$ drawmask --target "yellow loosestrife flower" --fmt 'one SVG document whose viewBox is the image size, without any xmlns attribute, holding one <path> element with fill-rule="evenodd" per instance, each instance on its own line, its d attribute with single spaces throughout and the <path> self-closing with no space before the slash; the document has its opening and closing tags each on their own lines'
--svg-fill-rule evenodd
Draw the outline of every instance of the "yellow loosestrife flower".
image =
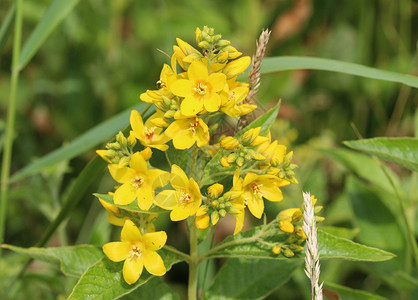
<svg viewBox="0 0 418 300">
<path fill-rule="evenodd" d="M 113 178 L 118 182 L 122 184 L 115 192 L 114 197 L 114 203 L 120 205 L 127 205 L 137 199 L 139 208 L 143 210 L 149 210 L 149 209 L 153 203 L 154 193 L 155 189 L 163 186 L 167 184 L 169 179 L 169 173 L 158 169 L 148 169 L 147 163 L 139 152 L 133 154 L 129 163 L 129 167 L 120 167 L 116 164 L 112 164 L 108 166 L 110 172 Z"/>
<path fill-rule="evenodd" d="M 179 119 L 170 124 L 164 133 L 170 138 L 173 139 L 173 144 L 176 149 L 187 149 L 191 147 L 196 143 L 199 148 L 209 143 L 209 130 L 207 125 L 203 121 L 203 120 L 197 117 L 189 118 Z"/>
<path fill-rule="evenodd" d="M 121 214 L 121 212 L 119 208 L 99 198 L 99 200 L 103 207 L 107 210 L 108 214 L 108 222 L 113 225 L 118 226 L 123 226 L 125 222 L 128 218 L 126 217 L 122 217 L 116 216 Z M 113 193 L 108 193 L 111 195 L 113 195 Z"/>
<path fill-rule="evenodd" d="M 176 95 L 184 98 L 181 104 L 181 113 L 186 116 L 194 116 L 204 109 L 211 113 L 219 110 L 221 103 L 221 99 L 218 93 L 222 91 L 226 83 L 226 76 L 221 73 L 216 73 L 208 74 L 208 70 L 205 64 L 199 61 L 193 61 L 187 71 L 188 79 L 179 79 L 173 82 L 171 86 L 171 91 Z"/>
<path fill-rule="evenodd" d="M 144 126 L 142 118 L 138 111 L 134 110 L 131 113 L 130 120 L 131 128 L 132 126 L 134 136 L 146 147 L 150 147 L 158 149 L 164 151 L 168 149 L 168 145 L 164 144 L 170 140 L 165 134 L 161 134 L 162 128 L 157 127 L 152 125 L 151 121 L 153 117 L 158 117 L 158 113 L 153 115 L 146 121 Z"/>
<path fill-rule="evenodd" d="M 264 206 L 263 197 L 267 199 L 274 202 L 283 200 L 283 195 L 277 184 L 281 182 L 279 178 L 269 175 L 259 175 L 249 172 L 245 177 L 242 184 L 243 188 L 243 192 L 242 196 L 251 213 L 257 218 L 261 218 L 264 211 Z"/>
<path fill-rule="evenodd" d="M 188 178 L 184 171 L 178 165 L 172 164 L 170 183 L 175 190 L 165 190 L 161 192 L 156 196 L 155 203 L 162 208 L 167 210 L 171 210 L 170 217 L 172 221 L 178 221 L 186 219 L 187 217 L 195 215 L 202 201 L 200 190 L 198 185 L 193 178 L 188 179 Z"/>
<path fill-rule="evenodd" d="M 103 250 L 106 256 L 111 260 L 115 262 L 125 261 L 123 265 L 123 277 L 128 284 L 134 284 L 140 277 L 144 266 L 150 274 L 157 276 L 162 276 L 167 272 L 161 257 L 156 251 L 160 249 L 165 245 L 167 238 L 167 234 L 163 231 L 148 233 L 142 235 L 140 231 L 131 220 L 126 220 L 121 233 L 121 242 L 114 242 L 108 243 L 103 246 Z"/>
</svg>

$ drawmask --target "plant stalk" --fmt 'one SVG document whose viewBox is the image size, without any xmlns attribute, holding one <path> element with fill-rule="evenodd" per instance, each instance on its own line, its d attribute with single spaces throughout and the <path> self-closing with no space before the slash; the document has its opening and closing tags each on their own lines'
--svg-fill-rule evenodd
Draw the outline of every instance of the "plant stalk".
<svg viewBox="0 0 418 300">
<path fill-rule="evenodd" d="M 197 233 L 197 229 L 194 223 L 194 219 L 193 217 L 192 222 L 189 227 L 190 231 L 190 252 L 189 271 L 188 294 L 188 300 L 197 300 L 197 293 L 198 271 L 198 248 Z"/>
<path fill-rule="evenodd" d="M 7 119 L 6 134 L 6 138 L 3 155 L 1 174 L 1 185 L 0 216 L 0 245 L 4 240 L 4 235 L 5 229 L 8 194 L 9 181 L 11 161 L 15 121 L 16 107 L 16 95 L 19 76 L 19 70 L 17 67 L 20 53 L 22 26 L 22 0 L 16 0 L 16 13 L 14 29 L 13 56 L 12 60 L 10 93 Z M 0 257 L 1 255 L 1 249 L 0 251 Z"/>
</svg>

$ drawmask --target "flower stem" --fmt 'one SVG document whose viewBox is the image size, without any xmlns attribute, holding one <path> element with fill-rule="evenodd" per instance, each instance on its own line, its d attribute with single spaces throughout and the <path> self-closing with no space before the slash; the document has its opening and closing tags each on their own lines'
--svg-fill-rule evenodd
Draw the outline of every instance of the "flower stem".
<svg viewBox="0 0 418 300">
<path fill-rule="evenodd" d="M 198 263 L 199 265 L 198 256 L 198 251 L 197 230 L 194 224 L 194 217 L 189 227 L 190 231 L 190 249 L 189 272 L 188 295 L 188 300 L 196 300 L 197 295 Z"/>
<path fill-rule="evenodd" d="M 6 130 L 6 138 L 3 155 L 1 174 L 0 215 L 0 245 L 4 240 L 4 236 L 6 219 L 7 203 L 10 170 L 13 141 L 16 106 L 16 94 L 19 75 L 18 62 L 20 54 L 21 37 L 22 27 L 22 0 L 16 0 L 16 12 L 14 32 L 13 55 L 12 61 L 10 94 Z M 1 255 L 1 249 L 0 251 L 0 257 Z"/>
</svg>

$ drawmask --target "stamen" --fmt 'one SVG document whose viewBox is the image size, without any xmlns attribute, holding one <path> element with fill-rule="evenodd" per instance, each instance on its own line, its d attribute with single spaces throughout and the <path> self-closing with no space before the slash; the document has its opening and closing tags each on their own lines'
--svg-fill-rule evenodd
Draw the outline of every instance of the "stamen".
<svg viewBox="0 0 418 300">
<path fill-rule="evenodd" d="M 199 122 L 198 120 L 194 120 L 194 121 L 190 123 L 190 127 L 189 129 L 194 135 L 196 132 L 196 128 L 199 127 Z"/>
<path fill-rule="evenodd" d="M 204 95 L 206 93 L 207 87 L 203 82 L 198 82 L 197 86 L 192 89 L 196 92 L 196 93 L 200 95 Z"/>
<path fill-rule="evenodd" d="M 145 138 L 148 140 L 152 140 L 154 135 L 154 130 L 155 132 L 156 127 L 149 127 L 151 128 L 144 127 L 145 134 Z"/>
<path fill-rule="evenodd" d="M 128 256 L 129 259 L 139 259 L 141 256 L 142 255 L 141 248 L 138 246 L 133 245 L 132 248 L 133 249 L 129 251 Z"/>
<path fill-rule="evenodd" d="M 136 178 L 131 178 L 131 184 L 134 189 L 138 189 L 142 184 L 144 181 L 144 179 L 142 177 L 138 176 L 134 177 Z"/>
<path fill-rule="evenodd" d="M 182 204 L 187 204 L 193 201 L 193 200 L 192 196 L 188 193 L 182 192 L 182 194 L 179 198 L 181 204 L 184 205 Z"/>
<path fill-rule="evenodd" d="M 260 187 L 264 185 L 262 184 L 252 183 L 250 187 L 251 187 L 252 190 L 255 195 L 261 195 L 261 192 Z"/>
<path fill-rule="evenodd" d="M 158 80 L 156 84 L 157 84 L 157 86 L 159 89 L 167 87 L 166 83 L 160 78 L 160 80 Z"/>
</svg>

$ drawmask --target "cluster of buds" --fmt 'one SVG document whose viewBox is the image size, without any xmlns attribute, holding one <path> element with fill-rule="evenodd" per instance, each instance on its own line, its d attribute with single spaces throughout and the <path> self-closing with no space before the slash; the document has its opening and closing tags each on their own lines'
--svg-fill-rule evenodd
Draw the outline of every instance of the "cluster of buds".
<svg viewBox="0 0 418 300">
<path fill-rule="evenodd" d="M 129 163 L 130 158 L 133 153 L 133 149 L 136 145 L 137 141 L 132 131 L 127 139 L 121 131 L 116 136 L 116 141 L 109 143 L 105 146 L 106 150 L 97 150 L 96 153 L 109 163 L 116 164 L 123 166 Z"/>
<path fill-rule="evenodd" d="M 237 217 L 239 216 L 244 206 L 237 201 L 233 201 L 236 199 L 243 193 L 241 192 L 232 190 L 222 195 L 224 187 L 221 184 L 217 183 L 209 187 L 206 199 L 203 200 L 205 204 L 200 207 L 197 212 L 195 221 L 197 228 L 202 229 L 206 229 L 211 221 L 212 225 L 216 225 L 220 218 L 225 217 L 228 213 Z"/>
<path fill-rule="evenodd" d="M 302 251 L 304 248 L 302 245 L 307 238 L 307 237 L 303 230 L 303 213 L 301 208 L 290 208 L 285 210 L 284 210 L 279 213 L 276 220 L 278 224 L 279 229 L 283 232 L 289 234 L 287 239 L 285 242 L 276 244 L 272 248 L 273 253 L 277 255 L 281 253 L 287 257 L 291 257 L 295 255 L 295 253 Z M 315 214 L 319 213 L 323 207 L 321 206 L 317 206 L 313 209 Z M 318 222 L 322 222 L 324 218 L 319 216 L 315 216 L 315 220 Z M 311 197 L 313 205 L 318 201 L 313 195 Z"/>
</svg>

